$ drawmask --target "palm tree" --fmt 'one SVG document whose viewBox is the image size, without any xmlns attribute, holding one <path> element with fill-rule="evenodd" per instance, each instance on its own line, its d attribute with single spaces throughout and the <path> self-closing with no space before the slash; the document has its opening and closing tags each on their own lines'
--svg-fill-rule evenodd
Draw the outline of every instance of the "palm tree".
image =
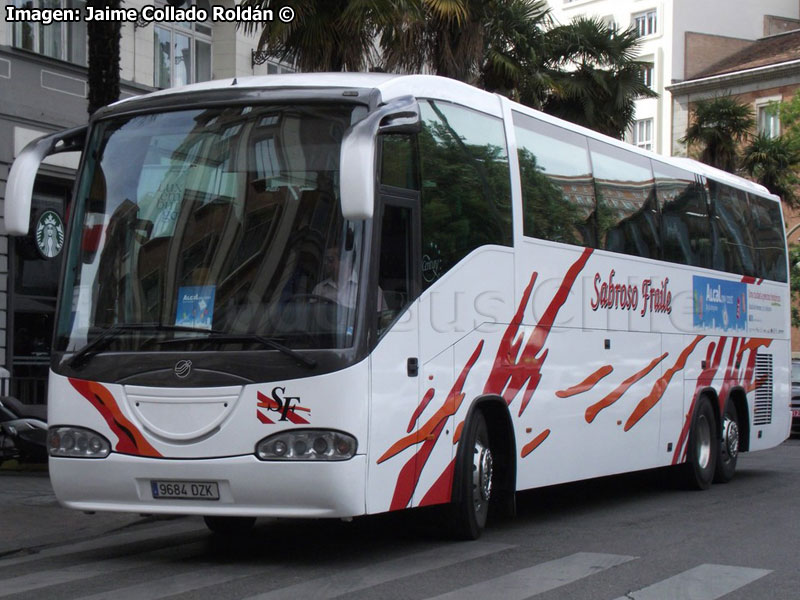
<svg viewBox="0 0 800 600">
<path fill-rule="evenodd" d="M 413 72 L 428 70 L 438 75 L 473 83 L 478 74 L 485 50 L 485 23 L 496 1 L 483 2 L 479 0 L 413 0 L 409 2 L 397 2 L 397 17 L 382 28 L 380 42 L 386 70 Z"/>
<path fill-rule="evenodd" d="M 426 67 L 436 73 L 476 84 L 490 91 L 496 91 L 525 104 L 618 138 L 622 137 L 633 121 L 635 99 L 657 95 L 644 84 L 641 74 L 645 63 L 637 61 L 638 33 L 633 27 L 621 32 L 597 19 L 580 18 L 567 25 L 554 26 L 546 0 L 490 0 L 486 2 L 465 1 L 463 15 L 455 12 L 436 14 L 428 1 L 422 12 L 415 13 L 399 24 L 385 29 L 381 42 L 388 69 L 420 70 Z"/>
<path fill-rule="evenodd" d="M 638 31 L 633 27 L 620 31 L 596 18 L 580 17 L 566 25 L 556 27 L 547 33 L 548 62 L 544 66 L 552 83 L 542 102 L 542 109 L 546 112 L 620 139 L 634 121 L 636 99 L 657 96 L 643 81 L 642 72 L 647 63 L 636 59 L 639 44 Z"/>
<path fill-rule="evenodd" d="M 636 29 L 619 32 L 596 19 L 580 19 L 563 26 L 554 27 L 546 0 L 299 0 L 293 4 L 296 17 L 291 23 L 265 23 L 258 47 L 267 48 L 272 56 L 295 65 L 301 71 L 363 70 L 382 60 L 382 68 L 388 71 L 429 72 L 471 83 L 616 137 L 622 137 L 633 119 L 635 98 L 655 96 L 641 80 L 642 63 L 635 59 L 638 41 Z M 243 5 L 268 9 L 274 0 L 243 0 Z M 245 23 L 246 32 L 262 25 Z"/>
<path fill-rule="evenodd" d="M 759 183 L 765 186 L 773 193 L 779 196 L 788 204 L 793 207 L 797 205 L 797 198 L 794 191 L 795 186 L 800 182 L 795 170 L 800 166 L 800 148 L 787 136 L 770 137 L 765 134 L 758 134 L 744 150 L 742 158 L 742 169 Z"/>
<path fill-rule="evenodd" d="M 685 135 L 680 141 L 690 147 L 700 146 L 699 160 L 712 166 L 734 173 L 737 165 L 737 150 L 746 139 L 755 123 L 751 108 L 734 97 L 722 96 L 700 101 L 694 107 L 692 122 Z"/>
<path fill-rule="evenodd" d="M 277 20 L 263 24 L 264 28 L 259 39 L 259 49 L 269 49 L 271 55 L 281 61 L 291 64 L 300 71 L 308 72 L 327 71 L 363 71 L 373 66 L 377 57 L 376 37 L 380 28 L 395 14 L 397 2 L 390 0 L 297 0 L 291 4 L 296 14 L 291 22 L 285 23 Z M 276 10 L 286 3 L 270 0 L 243 0 L 242 6 Z M 261 23 L 245 22 L 242 27 L 249 33 L 261 27 Z"/>
</svg>

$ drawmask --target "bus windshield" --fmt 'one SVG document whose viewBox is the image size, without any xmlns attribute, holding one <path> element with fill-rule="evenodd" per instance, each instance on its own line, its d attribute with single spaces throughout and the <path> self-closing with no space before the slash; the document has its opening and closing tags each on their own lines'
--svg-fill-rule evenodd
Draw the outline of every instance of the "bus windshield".
<svg viewBox="0 0 800 600">
<path fill-rule="evenodd" d="M 355 105 L 303 104 L 287 106 L 236 106 L 136 115 L 101 121 L 94 129 L 79 184 L 55 347 L 61 351 L 81 351 L 102 335 L 104 349 L 132 351 L 190 349 L 200 343 L 227 341 L 261 350 L 266 339 L 288 349 L 346 348 L 353 344 L 364 236 L 363 223 L 343 220 L 339 202 L 339 155 L 343 132 L 367 110 Z"/>
</svg>

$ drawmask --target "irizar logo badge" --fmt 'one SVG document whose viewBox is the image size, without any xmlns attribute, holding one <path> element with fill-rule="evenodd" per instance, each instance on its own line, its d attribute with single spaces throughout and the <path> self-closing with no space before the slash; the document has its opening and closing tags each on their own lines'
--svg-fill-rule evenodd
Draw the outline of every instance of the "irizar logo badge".
<svg viewBox="0 0 800 600">
<path fill-rule="evenodd" d="M 64 224 L 59 214 L 51 210 L 46 210 L 40 215 L 35 227 L 35 239 L 37 248 L 40 254 L 45 258 L 54 258 L 60 253 L 63 247 L 65 235 Z"/>
<path fill-rule="evenodd" d="M 191 360 L 186 359 L 177 362 L 174 368 L 174 372 L 177 377 L 183 379 L 187 378 L 190 374 L 192 369 L 192 364 Z"/>
</svg>

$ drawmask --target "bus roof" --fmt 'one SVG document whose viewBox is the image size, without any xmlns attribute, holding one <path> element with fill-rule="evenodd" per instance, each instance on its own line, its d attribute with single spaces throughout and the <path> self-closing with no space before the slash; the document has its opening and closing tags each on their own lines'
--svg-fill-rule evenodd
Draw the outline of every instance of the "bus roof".
<svg viewBox="0 0 800 600">
<path fill-rule="evenodd" d="M 589 129 L 557 118 L 526 106 L 521 105 L 497 94 L 491 93 L 459 81 L 434 75 L 336 72 L 332 73 L 298 73 L 240 77 L 229 79 L 215 80 L 162 90 L 147 95 L 147 98 L 177 96 L 218 90 L 245 89 L 346 89 L 371 89 L 379 92 L 382 102 L 409 95 L 422 98 L 436 98 L 465 105 L 498 117 L 503 116 L 503 103 L 507 102 L 509 107 L 534 117 L 616 146 L 641 153 L 655 160 L 681 168 L 741 189 L 780 201 L 779 197 L 771 193 L 762 185 L 688 158 L 665 156 L 639 148 Z M 110 106 L 117 107 L 140 98 L 136 96 L 119 101 Z"/>
</svg>

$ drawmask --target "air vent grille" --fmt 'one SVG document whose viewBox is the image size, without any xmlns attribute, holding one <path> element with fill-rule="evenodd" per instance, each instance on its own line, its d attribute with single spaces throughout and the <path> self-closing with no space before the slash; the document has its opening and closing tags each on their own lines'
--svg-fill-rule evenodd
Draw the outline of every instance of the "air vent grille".
<svg viewBox="0 0 800 600">
<path fill-rule="evenodd" d="M 754 380 L 757 387 L 755 393 L 753 425 L 769 425 L 772 421 L 773 397 L 773 356 L 770 354 L 757 354 L 754 375 Z"/>
</svg>

